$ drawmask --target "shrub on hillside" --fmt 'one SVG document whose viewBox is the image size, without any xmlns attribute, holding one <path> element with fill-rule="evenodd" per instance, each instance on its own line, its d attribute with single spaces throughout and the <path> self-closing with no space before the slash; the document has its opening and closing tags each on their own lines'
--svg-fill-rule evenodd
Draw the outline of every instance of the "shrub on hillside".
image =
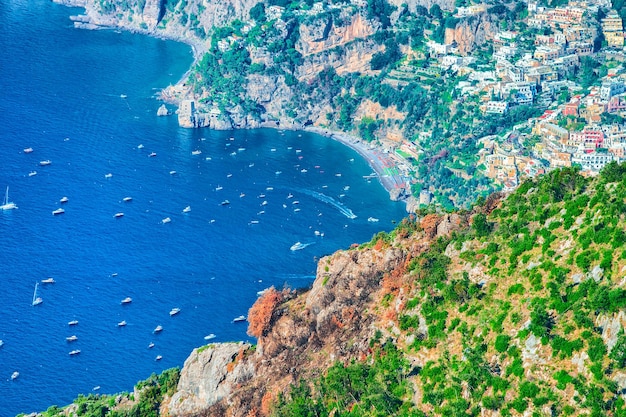
<svg viewBox="0 0 626 417">
<path fill-rule="evenodd" d="M 248 317 L 249 325 L 247 333 L 251 336 L 258 338 L 265 335 L 270 328 L 274 311 L 279 304 L 283 301 L 283 294 L 275 289 L 274 287 L 271 287 L 256 301 L 249 311 Z"/>
</svg>

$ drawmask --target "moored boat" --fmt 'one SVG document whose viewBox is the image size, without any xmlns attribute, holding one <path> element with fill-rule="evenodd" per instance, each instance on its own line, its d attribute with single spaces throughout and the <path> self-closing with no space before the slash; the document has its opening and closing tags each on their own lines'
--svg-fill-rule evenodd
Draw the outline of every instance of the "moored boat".
<svg viewBox="0 0 626 417">
<path fill-rule="evenodd" d="M 41 161 L 40 162 L 40 166 L 46 166 L 51 164 L 51 161 L 49 160 L 43 160 Z"/>
<path fill-rule="evenodd" d="M 52 284 L 56 282 L 54 279 L 55 278 L 50 277 L 49 278 L 43 279 L 41 282 L 45 284 Z"/>
<path fill-rule="evenodd" d="M 61 204 L 62 203 L 67 203 L 69 201 L 68 197 L 65 196 L 63 197 L 59 200 Z"/>
<path fill-rule="evenodd" d="M 58 209 L 52 211 L 52 214 L 55 215 L 63 214 L 66 211 L 62 208 L 58 208 Z"/>
<path fill-rule="evenodd" d="M 75 335 L 73 335 L 69 337 L 66 337 L 66 341 L 68 342 L 72 342 L 78 340 L 78 337 Z"/>
<path fill-rule="evenodd" d="M 164 329 L 163 328 L 161 325 L 160 325 L 156 326 L 156 327 L 153 332 L 155 333 L 159 333 L 160 332 Z"/>
<path fill-rule="evenodd" d="M 170 316 L 173 316 L 179 313 L 180 313 L 181 309 L 176 307 L 177 308 L 173 308 L 169 313 Z"/>
<path fill-rule="evenodd" d="M 188 206 L 184 208 L 182 212 L 185 213 L 187 213 L 191 211 L 191 207 L 189 206 Z"/>
<path fill-rule="evenodd" d="M 116 325 L 119 327 L 123 327 L 127 325 L 127 322 L 124 320 L 120 322 Z"/>
<path fill-rule="evenodd" d="M 115 218 L 119 218 L 124 216 L 124 213 L 123 212 L 119 212 L 114 215 Z"/>
<path fill-rule="evenodd" d="M 77 355 L 81 353 L 81 351 L 77 349 L 78 350 L 73 350 L 69 352 L 69 355 L 72 356 Z"/>
<path fill-rule="evenodd" d="M 14 372 L 13 372 L 11 376 L 11 380 L 14 380 L 18 378 L 20 374 L 18 374 L 20 373 L 16 371 Z"/>
<path fill-rule="evenodd" d="M 204 337 L 205 340 L 210 340 L 216 337 L 216 335 L 212 333 Z"/>
<path fill-rule="evenodd" d="M 33 148 L 31 147 L 27 147 L 29 148 L 25 148 L 24 151 L 23 149 L 24 153 L 31 153 L 33 152 Z"/>
<path fill-rule="evenodd" d="M 124 202 L 128 202 L 132 201 L 132 197 L 124 197 L 123 200 Z"/>
<path fill-rule="evenodd" d="M 164 224 L 171 222 L 171 218 L 167 217 L 165 218 L 161 221 L 163 225 Z"/>
<path fill-rule="evenodd" d="M 5 194 L 5 197 L 2 205 L 0 205 L 0 210 L 8 210 L 15 209 L 19 208 L 15 205 L 15 203 L 9 201 L 8 193 L 9 187 L 7 186 Z"/>
<path fill-rule="evenodd" d="M 233 319 L 233 322 L 242 322 L 247 320 L 246 316 L 242 315 L 239 316 Z"/>
<path fill-rule="evenodd" d="M 131 297 L 128 297 L 124 298 L 121 302 L 121 304 L 127 304 L 132 302 L 132 298 Z"/>
<path fill-rule="evenodd" d="M 78 325 L 79 321 L 78 323 L 78 320 L 73 320 L 69 322 L 68 323 L 69 326 L 73 326 Z"/>
</svg>

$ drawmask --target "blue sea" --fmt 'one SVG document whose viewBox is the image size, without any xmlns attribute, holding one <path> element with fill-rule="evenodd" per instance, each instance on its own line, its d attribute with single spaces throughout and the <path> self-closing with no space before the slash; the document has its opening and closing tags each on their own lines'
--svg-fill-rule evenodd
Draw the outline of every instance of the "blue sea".
<svg viewBox="0 0 626 417">
<path fill-rule="evenodd" d="M 312 284 L 318 258 L 370 238 L 380 230 L 391 230 L 405 214 L 403 204 L 391 202 L 379 182 L 365 179 L 372 169 L 353 151 L 332 140 L 312 134 L 266 130 L 220 132 L 179 128 L 175 117 L 157 117 L 156 92 L 181 78 L 193 61 L 190 46 L 112 30 L 86 31 L 73 28 L 68 16 L 81 12 L 43 0 L 4 0 L 0 2 L 0 51 L 0 190 L 3 197 L 6 186 L 17 210 L 0 212 L 0 340 L 0 417 L 69 404 L 79 393 L 131 391 L 135 382 L 170 367 L 182 366 L 192 349 L 207 343 L 203 337 L 215 333 L 214 341 L 250 340 L 244 323 L 232 323 L 235 316 L 246 315 L 258 292 L 269 286 L 300 288 Z M 31 306 L 36 284 L 43 304 Z M 302 250 L 289 250 L 297 241 L 305 244 Z M 61 206 L 66 213 L 54 216 L 51 212 Z M 169 316 L 171 308 L 181 308 L 180 314 Z M 152 333 L 158 324 L 164 328 L 159 334 Z M 40 283 L 51 276 L 56 283 Z M 126 297 L 132 298 L 131 304 L 120 303 Z M 65 341 L 74 334 L 78 341 Z M 16 370 L 20 377 L 10 380 Z"/>
</svg>

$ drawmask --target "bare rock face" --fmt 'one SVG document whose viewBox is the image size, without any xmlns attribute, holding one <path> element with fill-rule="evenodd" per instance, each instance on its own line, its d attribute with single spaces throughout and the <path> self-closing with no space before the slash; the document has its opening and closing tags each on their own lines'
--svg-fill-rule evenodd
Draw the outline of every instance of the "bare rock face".
<svg viewBox="0 0 626 417">
<path fill-rule="evenodd" d="M 146 0 L 143 10 L 143 18 L 149 29 L 154 29 L 159 22 L 162 16 L 162 9 L 161 11 L 162 4 L 162 0 Z"/>
<path fill-rule="evenodd" d="M 482 13 L 466 18 L 461 19 L 455 29 L 446 29 L 445 38 L 445 43 L 450 44 L 456 41 L 459 51 L 462 55 L 467 55 L 471 53 L 476 46 L 480 46 L 489 40 L 493 40 L 495 35 L 499 31 L 498 18 L 487 13 Z"/>
<path fill-rule="evenodd" d="M 237 386 L 249 380 L 254 374 L 254 369 L 248 362 L 236 360 L 250 347 L 248 343 L 225 343 L 215 344 L 203 349 L 195 349 L 186 361 L 182 370 L 177 390 L 166 406 L 171 416 L 183 416 L 197 414 L 229 395 Z"/>
</svg>

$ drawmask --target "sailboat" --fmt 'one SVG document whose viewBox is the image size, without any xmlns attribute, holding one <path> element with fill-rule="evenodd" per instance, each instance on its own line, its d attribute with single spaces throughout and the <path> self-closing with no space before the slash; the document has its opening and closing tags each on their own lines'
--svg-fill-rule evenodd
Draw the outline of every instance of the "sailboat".
<svg viewBox="0 0 626 417">
<path fill-rule="evenodd" d="M 6 210 L 17 209 L 18 207 L 13 202 L 9 202 L 8 192 L 9 188 L 8 186 L 7 186 L 4 200 L 2 205 L 0 205 L 0 210 Z"/>
<path fill-rule="evenodd" d="M 40 304 L 44 301 L 43 300 L 42 298 L 37 296 L 38 282 L 37 282 L 35 286 L 34 294 L 33 295 L 32 306 L 35 306 Z"/>
</svg>

